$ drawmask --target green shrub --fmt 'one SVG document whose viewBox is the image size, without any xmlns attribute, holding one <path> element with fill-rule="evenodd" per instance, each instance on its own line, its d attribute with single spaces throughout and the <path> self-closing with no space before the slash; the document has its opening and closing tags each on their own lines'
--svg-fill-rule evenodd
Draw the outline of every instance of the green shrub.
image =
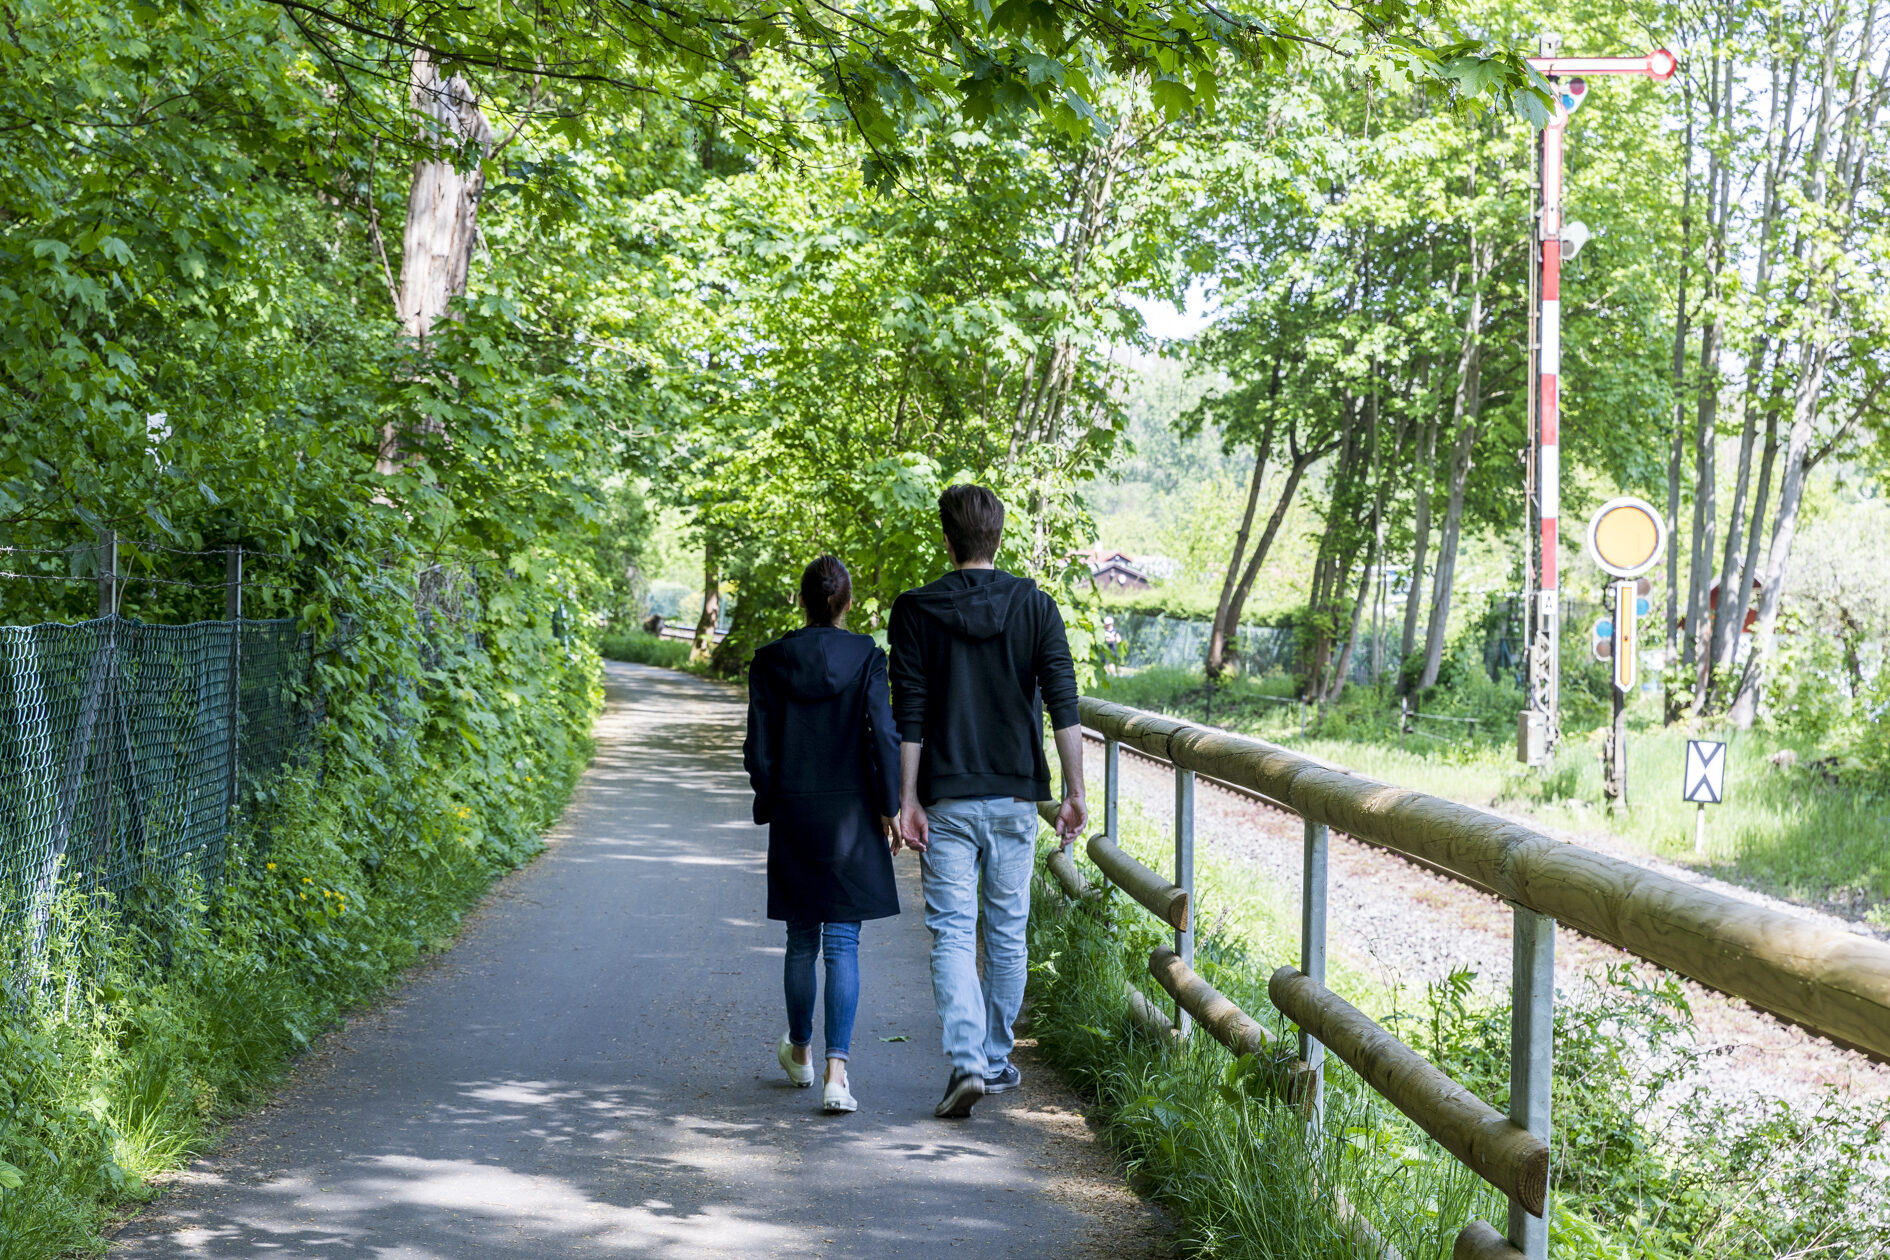
<svg viewBox="0 0 1890 1260">
<path fill-rule="evenodd" d="M 599 652 L 605 659 L 680 669 L 688 663 L 692 644 L 682 640 L 668 639 L 639 630 L 606 632 L 599 640 Z"/>
<path fill-rule="evenodd" d="M 133 887 L 115 901 L 69 891 L 56 902 L 44 943 L 37 949 L 16 929 L 0 961 L 14 983 L 0 1023 L 0 1260 L 25 1260 L 96 1245 L 95 1229 L 110 1205 L 200 1149 L 222 1119 L 261 1096 L 292 1057 L 349 1008 L 369 999 L 421 954 L 450 944 L 463 914 L 497 875 L 534 855 L 589 755 L 588 730 L 598 702 L 595 657 L 552 640 L 546 623 L 517 609 L 485 622 L 482 647 L 447 642 L 392 725 L 377 689 L 338 692 L 316 761 L 271 783 L 233 833 L 214 891 L 184 878 Z M 347 654 L 331 663 L 330 681 L 345 686 L 350 670 Z"/>
</svg>

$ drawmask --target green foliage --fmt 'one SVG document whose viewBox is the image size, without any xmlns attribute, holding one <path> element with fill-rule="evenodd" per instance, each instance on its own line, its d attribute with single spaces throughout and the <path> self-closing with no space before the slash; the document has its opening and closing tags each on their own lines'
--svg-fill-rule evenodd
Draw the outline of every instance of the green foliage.
<svg viewBox="0 0 1890 1260">
<path fill-rule="evenodd" d="M 1080 141 L 1109 135 L 1106 101 L 1111 82 L 1131 76 L 1147 80 L 1153 105 L 1171 120 L 1216 105 L 1223 77 L 1249 68 L 1277 72 L 1314 48 L 1334 52 L 1432 95 L 1480 108 L 1494 102 L 1545 117 L 1546 95 L 1516 53 L 1438 26 L 1428 5 L 1386 0 L 1361 11 L 1335 5 L 1311 11 L 1272 3 L 1241 11 L 1185 0 L 1149 5 L 963 2 L 884 6 L 779 4 L 759 9 L 713 0 L 658 8 L 569 0 L 524 8 L 394 4 L 381 0 L 341 0 L 321 7 L 294 5 L 298 23 L 325 57 L 352 81 L 404 80 L 410 50 L 427 49 L 448 69 L 549 82 L 570 98 L 561 129 L 578 138 L 597 115 L 635 107 L 653 95 L 685 102 L 757 147 L 783 156 L 816 145 L 822 125 L 845 124 L 867 147 L 865 169 L 876 184 L 890 183 L 912 169 L 908 145 L 917 126 L 955 117 L 976 123 L 1039 117 L 1051 132 Z M 752 63 L 768 55 L 786 59 L 819 108 L 777 111 Z"/>
<path fill-rule="evenodd" d="M 589 754 L 588 729 L 599 700 L 594 657 L 511 625 L 502 613 L 483 626 L 489 652 L 444 640 L 404 725 L 375 739 L 347 736 L 331 740 L 318 761 L 272 783 L 237 830 L 214 890 L 171 883 L 132 888 L 114 905 L 70 894 L 61 899 L 49 945 L 35 953 L 15 934 L 3 962 L 18 983 L 0 1026 L 0 1156 L 20 1180 L 0 1179 L 0 1257 L 38 1257 L 89 1244 L 107 1208 L 202 1148 L 219 1122 L 260 1097 L 294 1055 L 353 1007 L 371 998 L 421 954 L 450 944 L 462 915 L 495 876 L 535 854 Z M 371 692 L 355 702 L 372 708 L 380 699 Z"/>
<path fill-rule="evenodd" d="M 652 665 L 679 670 L 688 663 L 692 644 L 681 640 L 664 638 L 638 630 L 606 632 L 599 639 L 599 651 L 605 659 Z"/>
</svg>

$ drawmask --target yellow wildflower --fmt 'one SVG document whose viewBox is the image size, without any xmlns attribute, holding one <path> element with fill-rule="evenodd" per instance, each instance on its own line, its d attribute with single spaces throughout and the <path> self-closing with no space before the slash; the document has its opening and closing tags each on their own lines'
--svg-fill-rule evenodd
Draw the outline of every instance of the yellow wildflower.
<svg viewBox="0 0 1890 1260">
<path fill-rule="evenodd" d="M 266 869 L 272 871 L 276 869 L 276 864 L 272 862 L 266 864 Z"/>
</svg>

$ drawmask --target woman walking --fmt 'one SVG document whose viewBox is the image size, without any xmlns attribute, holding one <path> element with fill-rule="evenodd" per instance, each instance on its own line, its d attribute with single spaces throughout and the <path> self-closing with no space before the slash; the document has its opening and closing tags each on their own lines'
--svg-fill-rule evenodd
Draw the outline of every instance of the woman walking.
<svg viewBox="0 0 1890 1260">
<path fill-rule="evenodd" d="M 898 801 L 899 744 L 889 705 L 886 656 L 870 637 L 849 632 L 843 624 L 852 599 L 850 576 L 841 561 L 829 554 L 806 566 L 799 594 L 807 625 L 759 649 L 749 673 L 750 704 L 744 758 L 755 794 L 754 820 L 769 827 L 767 917 L 787 922 L 784 981 L 788 1026 L 777 1047 L 777 1058 L 793 1084 L 810 1087 L 815 1076 L 811 1053 L 816 954 L 825 954 L 824 1024 L 826 1064 L 822 1106 L 831 1113 L 857 1110 L 846 1070 L 859 990 L 857 951 L 860 922 L 899 913 L 889 842 Z"/>
</svg>

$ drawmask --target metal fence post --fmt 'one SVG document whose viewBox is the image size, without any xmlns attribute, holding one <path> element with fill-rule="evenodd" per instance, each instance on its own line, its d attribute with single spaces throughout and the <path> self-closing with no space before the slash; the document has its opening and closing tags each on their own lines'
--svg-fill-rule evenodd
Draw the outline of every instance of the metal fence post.
<svg viewBox="0 0 1890 1260">
<path fill-rule="evenodd" d="M 1104 829 L 1111 843 L 1119 843 L 1118 818 L 1118 789 L 1120 754 L 1119 740 L 1107 737 L 1104 742 Z"/>
<path fill-rule="evenodd" d="M 118 546 L 115 531 L 100 529 L 98 533 L 98 616 L 103 618 L 113 616 L 118 610 Z"/>
<path fill-rule="evenodd" d="M 1304 823 L 1301 962 L 1300 971 L 1322 986 L 1326 983 L 1327 906 L 1329 827 L 1308 819 Z M 1308 1129 L 1316 1133 L 1322 1127 L 1324 1046 L 1302 1030 L 1299 1039 L 1299 1055 L 1309 1071 L 1305 1088 L 1311 1092 L 1307 1102 Z"/>
<path fill-rule="evenodd" d="M 239 747 L 242 590 L 243 563 L 241 547 L 229 547 L 225 549 L 226 566 L 225 589 L 225 619 L 229 624 L 229 643 L 227 673 L 227 714 L 225 803 L 224 816 L 227 821 L 236 806 Z"/>
<path fill-rule="evenodd" d="M 1194 924 L 1197 911 L 1194 898 L 1194 854 L 1195 772 L 1177 767 L 1175 771 L 1175 882 L 1188 896 L 1188 928 L 1175 930 L 1175 951 L 1184 965 L 1192 969 L 1194 964 Z M 1176 1027 L 1181 1036 L 1189 1036 L 1194 1018 L 1176 1001 Z"/>
<path fill-rule="evenodd" d="M 1514 904 L 1513 946 L 1510 1120 L 1547 1143 L 1550 1136 L 1550 1107 L 1552 1083 L 1555 919 Z M 1546 1216 L 1537 1217 L 1512 1200 L 1508 1208 L 1508 1240 L 1529 1260 L 1546 1260 L 1548 1240 Z"/>
</svg>

